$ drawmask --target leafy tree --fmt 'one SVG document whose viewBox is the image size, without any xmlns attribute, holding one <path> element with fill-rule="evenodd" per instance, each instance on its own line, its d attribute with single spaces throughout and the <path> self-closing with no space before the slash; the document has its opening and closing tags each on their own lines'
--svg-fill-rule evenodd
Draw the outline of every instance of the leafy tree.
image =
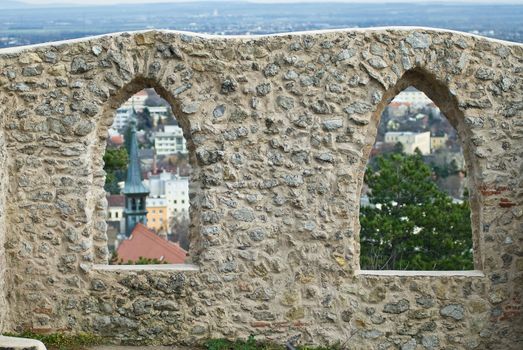
<svg viewBox="0 0 523 350">
<path fill-rule="evenodd" d="M 105 190 L 112 194 L 119 194 L 120 190 L 118 186 L 118 182 L 123 180 L 124 178 L 128 162 L 128 154 L 125 148 L 118 148 L 114 149 L 106 149 L 103 159 L 105 164 L 104 165 L 104 169 L 106 173 Z"/>
<path fill-rule="evenodd" d="M 363 269 L 428 270 L 459 270 L 472 269 L 472 238 L 469 206 L 467 201 L 461 204 L 453 203 L 451 198 L 439 189 L 431 177 L 431 169 L 424 163 L 420 154 L 408 155 L 396 153 L 377 157 L 374 167 L 368 168 L 364 178 L 371 191 L 369 195 L 370 206 L 361 208 L 360 220 L 361 224 L 360 242 L 361 246 L 361 265 Z"/>
<path fill-rule="evenodd" d="M 137 116 L 137 130 L 149 130 L 153 128 L 153 122 L 152 117 L 150 111 L 147 107 L 145 107 L 142 112 L 138 113 Z"/>
<path fill-rule="evenodd" d="M 397 142 L 394 146 L 394 152 L 392 153 L 396 153 L 403 154 L 404 152 L 404 146 L 401 142 Z"/>
</svg>

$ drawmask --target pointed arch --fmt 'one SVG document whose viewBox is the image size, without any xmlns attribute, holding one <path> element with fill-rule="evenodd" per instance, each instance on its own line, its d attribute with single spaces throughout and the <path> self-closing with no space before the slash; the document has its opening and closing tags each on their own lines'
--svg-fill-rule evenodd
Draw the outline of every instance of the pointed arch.
<svg viewBox="0 0 523 350">
<path fill-rule="evenodd" d="M 107 246 L 106 200 L 104 187 L 105 177 L 103 157 L 105 153 L 108 130 L 113 122 L 115 111 L 135 94 L 144 89 L 153 88 L 159 96 L 168 102 L 182 131 L 187 144 L 189 163 L 193 171 L 189 185 L 189 196 L 191 205 L 195 205 L 191 199 L 199 186 L 193 179 L 198 178 L 194 146 L 189 129 L 190 122 L 187 114 L 183 112 L 179 101 L 157 80 L 138 75 L 114 92 L 104 104 L 95 128 L 95 136 L 90 146 L 90 155 L 92 180 L 93 186 L 88 200 L 91 216 L 93 244 L 93 259 L 96 264 L 108 264 L 109 252 Z M 190 210 L 190 238 L 198 237 L 193 232 L 198 232 L 198 228 L 195 211 Z M 191 244 L 190 251 L 198 251 L 196 248 L 197 244 Z"/>
<path fill-rule="evenodd" d="M 436 77 L 436 75 L 421 68 L 416 68 L 406 71 L 397 81 L 395 85 L 385 90 L 381 100 L 372 114 L 363 152 L 363 159 L 368 160 L 377 135 L 378 126 L 381 120 L 381 115 L 392 100 L 402 91 L 411 86 L 416 88 L 430 98 L 446 117 L 449 122 L 456 131 L 462 148 L 469 181 L 469 199 L 471 211 L 471 217 L 473 250 L 474 270 L 482 270 L 483 264 L 482 247 L 483 243 L 480 237 L 480 205 L 479 194 L 477 190 L 479 181 L 475 176 L 479 171 L 473 156 L 474 146 L 470 141 L 472 135 L 465 122 L 464 112 L 460 107 L 457 94 L 452 92 L 447 85 Z M 358 271 L 360 261 L 359 257 L 360 251 L 359 239 L 360 225 L 358 213 L 356 228 L 358 233 L 356 250 L 358 255 L 357 264 Z M 363 185 L 364 176 L 360 176 L 358 187 L 360 192 Z M 367 161 L 361 164 L 361 174 L 364 174 Z"/>
</svg>

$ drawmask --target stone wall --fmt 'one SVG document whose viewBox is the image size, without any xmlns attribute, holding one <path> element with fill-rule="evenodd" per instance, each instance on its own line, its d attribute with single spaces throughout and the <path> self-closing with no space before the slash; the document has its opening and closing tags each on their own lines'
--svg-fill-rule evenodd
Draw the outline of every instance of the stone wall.
<svg viewBox="0 0 523 350">
<path fill-rule="evenodd" d="M 6 231 L 5 224 L 5 209 L 6 205 L 5 200 L 5 195 L 7 192 L 7 187 L 8 179 L 7 174 L 6 159 L 7 155 L 5 147 L 5 140 L 3 131 L 0 131 L 0 180 L 0 205 L 0 333 L 4 327 L 4 324 L 7 318 L 8 308 L 8 303 L 6 297 L 7 288 L 6 279 L 6 269 L 7 265 L 4 246 L 5 242 L 5 235 Z M 2 125 L 1 121 L 0 125 Z"/>
<path fill-rule="evenodd" d="M 521 292 L 523 268 L 522 145 L 522 46 L 454 32 L 401 28 L 229 38 L 156 31 L 118 34 L 76 41 L 0 51 L 2 114 L 6 142 L 8 179 L 2 175 L 2 186 L 7 187 L 5 228 L 9 317 L 2 315 L 5 330 L 93 332 L 107 336 L 107 341 L 130 343 L 194 343 L 209 337 L 244 337 L 254 333 L 258 338 L 280 342 L 299 334 L 301 343 L 340 343 L 352 349 L 519 349 L 522 337 Z M 376 275 L 359 271 L 359 198 L 363 174 L 381 112 L 393 96 L 410 84 L 419 88 L 435 101 L 458 131 L 462 141 L 470 179 L 475 267 L 481 271 L 458 274 Z M 107 129 L 117 106 L 143 87 L 152 87 L 171 103 L 187 139 L 194 172 L 191 178 L 191 259 L 200 271 L 107 269 L 103 155 Z"/>
</svg>

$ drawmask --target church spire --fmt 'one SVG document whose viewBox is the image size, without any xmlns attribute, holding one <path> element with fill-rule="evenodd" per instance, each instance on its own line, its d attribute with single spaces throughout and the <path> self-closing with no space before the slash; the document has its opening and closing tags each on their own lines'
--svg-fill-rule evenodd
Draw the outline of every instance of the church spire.
<svg viewBox="0 0 523 350">
<path fill-rule="evenodd" d="M 125 184 L 124 189 L 124 194 L 148 194 L 149 190 L 144 186 L 142 182 L 141 169 L 140 163 L 138 155 L 138 146 L 136 134 L 136 122 L 134 116 L 137 114 L 133 110 L 132 118 L 130 122 L 131 126 L 131 136 L 129 154 L 129 165 L 127 171 L 127 175 Z"/>
<path fill-rule="evenodd" d="M 146 217 L 147 213 L 146 206 L 146 198 L 150 191 L 143 185 L 142 180 L 140 162 L 138 156 L 138 146 L 136 134 L 136 114 L 133 103 L 133 108 L 130 123 L 131 131 L 130 135 L 129 164 L 127 170 L 127 175 L 123 192 L 126 200 L 126 207 L 124 212 L 125 220 L 125 235 L 128 237 L 138 222 L 146 225 Z"/>
</svg>

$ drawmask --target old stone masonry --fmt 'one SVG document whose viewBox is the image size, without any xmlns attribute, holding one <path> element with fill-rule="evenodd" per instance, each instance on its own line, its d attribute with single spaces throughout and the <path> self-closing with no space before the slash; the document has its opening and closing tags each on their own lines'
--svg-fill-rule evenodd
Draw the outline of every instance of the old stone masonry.
<svg viewBox="0 0 523 350">
<path fill-rule="evenodd" d="M 166 31 L 126 33 L 0 51 L 0 331 L 84 332 L 102 335 L 108 342 L 144 344 L 196 344 L 210 337 L 246 338 L 250 333 L 261 339 L 280 343 L 299 334 L 301 344 L 340 344 L 351 349 L 523 349 L 523 46 L 455 32 L 416 28 L 364 29 L 254 37 L 213 37 Z M 424 92 L 438 105 L 457 130 L 462 142 L 470 180 L 475 270 L 457 273 L 359 271 L 359 199 L 363 175 L 382 110 L 397 93 L 411 84 Z M 191 264 L 178 266 L 108 267 L 103 162 L 106 135 L 115 109 L 135 92 L 151 86 L 172 105 L 184 131 L 194 172 L 191 178 Z"/>
</svg>

